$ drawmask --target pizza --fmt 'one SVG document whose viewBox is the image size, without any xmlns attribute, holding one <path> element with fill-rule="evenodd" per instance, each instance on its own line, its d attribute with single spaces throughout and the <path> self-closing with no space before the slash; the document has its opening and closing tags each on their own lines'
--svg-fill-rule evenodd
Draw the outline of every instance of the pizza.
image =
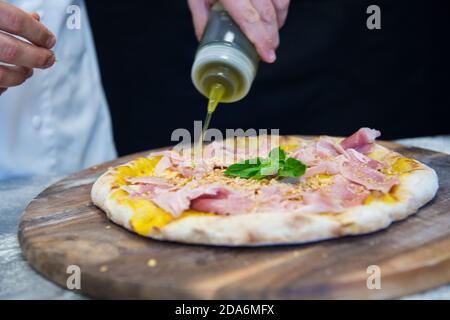
<svg viewBox="0 0 450 320">
<path fill-rule="evenodd" d="M 155 239 L 187 243 L 229 246 L 252 246 L 303 243 L 360 234 L 365 234 L 387 228 L 392 222 L 404 219 L 415 213 L 435 196 L 438 189 L 438 177 L 434 170 L 421 162 L 401 155 L 377 143 L 380 132 L 370 128 L 362 128 L 347 138 L 323 136 L 312 139 L 289 136 L 265 136 L 243 137 L 215 141 L 201 148 L 200 156 L 194 152 L 199 147 L 187 148 L 175 148 L 159 151 L 107 170 L 93 185 L 91 193 L 92 201 L 115 223 L 139 235 Z"/>
</svg>

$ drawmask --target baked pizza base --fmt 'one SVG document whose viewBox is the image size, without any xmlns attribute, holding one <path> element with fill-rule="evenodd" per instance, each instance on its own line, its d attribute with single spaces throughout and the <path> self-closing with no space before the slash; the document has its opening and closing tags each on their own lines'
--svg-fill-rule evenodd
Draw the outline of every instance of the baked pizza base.
<svg viewBox="0 0 450 320">
<path fill-rule="evenodd" d="M 433 199 L 438 189 L 438 178 L 434 170 L 416 160 L 419 168 L 409 173 L 399 176 L 400 183 L 395 187 L 395 195 L 396 201 L 387 201 L 381 198 L 375 199 L 367 204 L 355 206 L 338 213 L 322 213 L 274 212 L 254 213 L 231 215 L 192 215 L 176 219 L 162 227 L 153 229 L 147 236 L 154 239 L 199 244 L 227 246 L 258 246 L 288 244 L 298 244 L 353 235 L 366 234 L 386 228 L 392 223 L 406 218 L 415 213 L 424 205 Z M 136 232 L 130 222 L 135 211 L 128 205 L 119 203 L 111 194 L 115 189 L 114 183 L 115 179 L 111 169 L 101 176 L 95 183 L 92 189 L 91 197 L 95 205 L 102 209 L 113 222 L 126 228 L 132 232 Z"/>
</svg>

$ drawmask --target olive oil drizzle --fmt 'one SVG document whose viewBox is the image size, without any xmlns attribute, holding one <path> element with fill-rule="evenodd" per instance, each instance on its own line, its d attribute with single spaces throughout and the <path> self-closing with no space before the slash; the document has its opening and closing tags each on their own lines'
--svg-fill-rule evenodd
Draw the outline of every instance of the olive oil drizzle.
<svg viewBox="0 0 450 320">
<path fill-rule="evenodd" d="M 208 104 L 207 113 L 203 127 L 202 131 L 201 140 L 203 142 L 211 121 L 212 116 L 218 105 L 221 101 L 225 93 L 225 88 L 222 84 L 216 83 L 211 88 L 209 96 L 209 100 Z"/>
</svg>

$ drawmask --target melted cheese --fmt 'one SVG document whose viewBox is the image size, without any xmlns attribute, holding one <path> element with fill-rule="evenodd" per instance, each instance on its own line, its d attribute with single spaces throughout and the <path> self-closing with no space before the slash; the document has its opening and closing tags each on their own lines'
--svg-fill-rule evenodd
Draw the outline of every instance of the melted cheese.
<svg viewBox="0 0 450 320">
<path fill-rule="evenodd" d="M 190 210 L 185 212 L 179 217 L 175 218 L 169 213 L 155 205 L 151 200 L 136 198 L 130 198 L 126 191 L 120 189 L 115 191 L 111 194 L 111 198 L 115 200 L 118 204 L 127 206 L 132 209 L 133 214 L 129 222 L 133 230 L 138 234 L 146 236 L 159 228 L 161 228 L 173 221 L 192 216 L 212 216 L 212 213 L 206 213 Z M 126 177 L 136 177 L 151 176 L 154 172 L 155 167 L 161 159 L 161 156 L 150 158 L 139 158 L 126 165 L 115 168 L 115 179 L 114 183 L 117 188 L 123 185 L 128 185 Z M 170 175 L 171 171 L 166 174 Z"/>
</svg>

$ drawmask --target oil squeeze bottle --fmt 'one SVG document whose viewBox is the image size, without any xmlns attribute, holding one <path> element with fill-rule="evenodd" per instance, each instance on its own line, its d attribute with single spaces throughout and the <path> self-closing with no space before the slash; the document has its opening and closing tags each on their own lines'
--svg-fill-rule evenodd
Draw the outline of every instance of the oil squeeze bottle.
<svg viewBox="0 0 450 320">
<path fill-rule="evenodd" d="M 258 66 L 260 60 L 255 48 L 226 11 L 220 3 L 216 3 L 213 7 L 201 41 L 196 54 L 191 74 L 193 83 L 198 91 L 209 99 L 206 119 L 204 123 L 202 134 L 202 141 L 205 133 L 208 128 L 212 115 L 219 103 L 229 103 L 238 101 L 245 97 L 250 89 L 256 74 Z"/>
</svg>

